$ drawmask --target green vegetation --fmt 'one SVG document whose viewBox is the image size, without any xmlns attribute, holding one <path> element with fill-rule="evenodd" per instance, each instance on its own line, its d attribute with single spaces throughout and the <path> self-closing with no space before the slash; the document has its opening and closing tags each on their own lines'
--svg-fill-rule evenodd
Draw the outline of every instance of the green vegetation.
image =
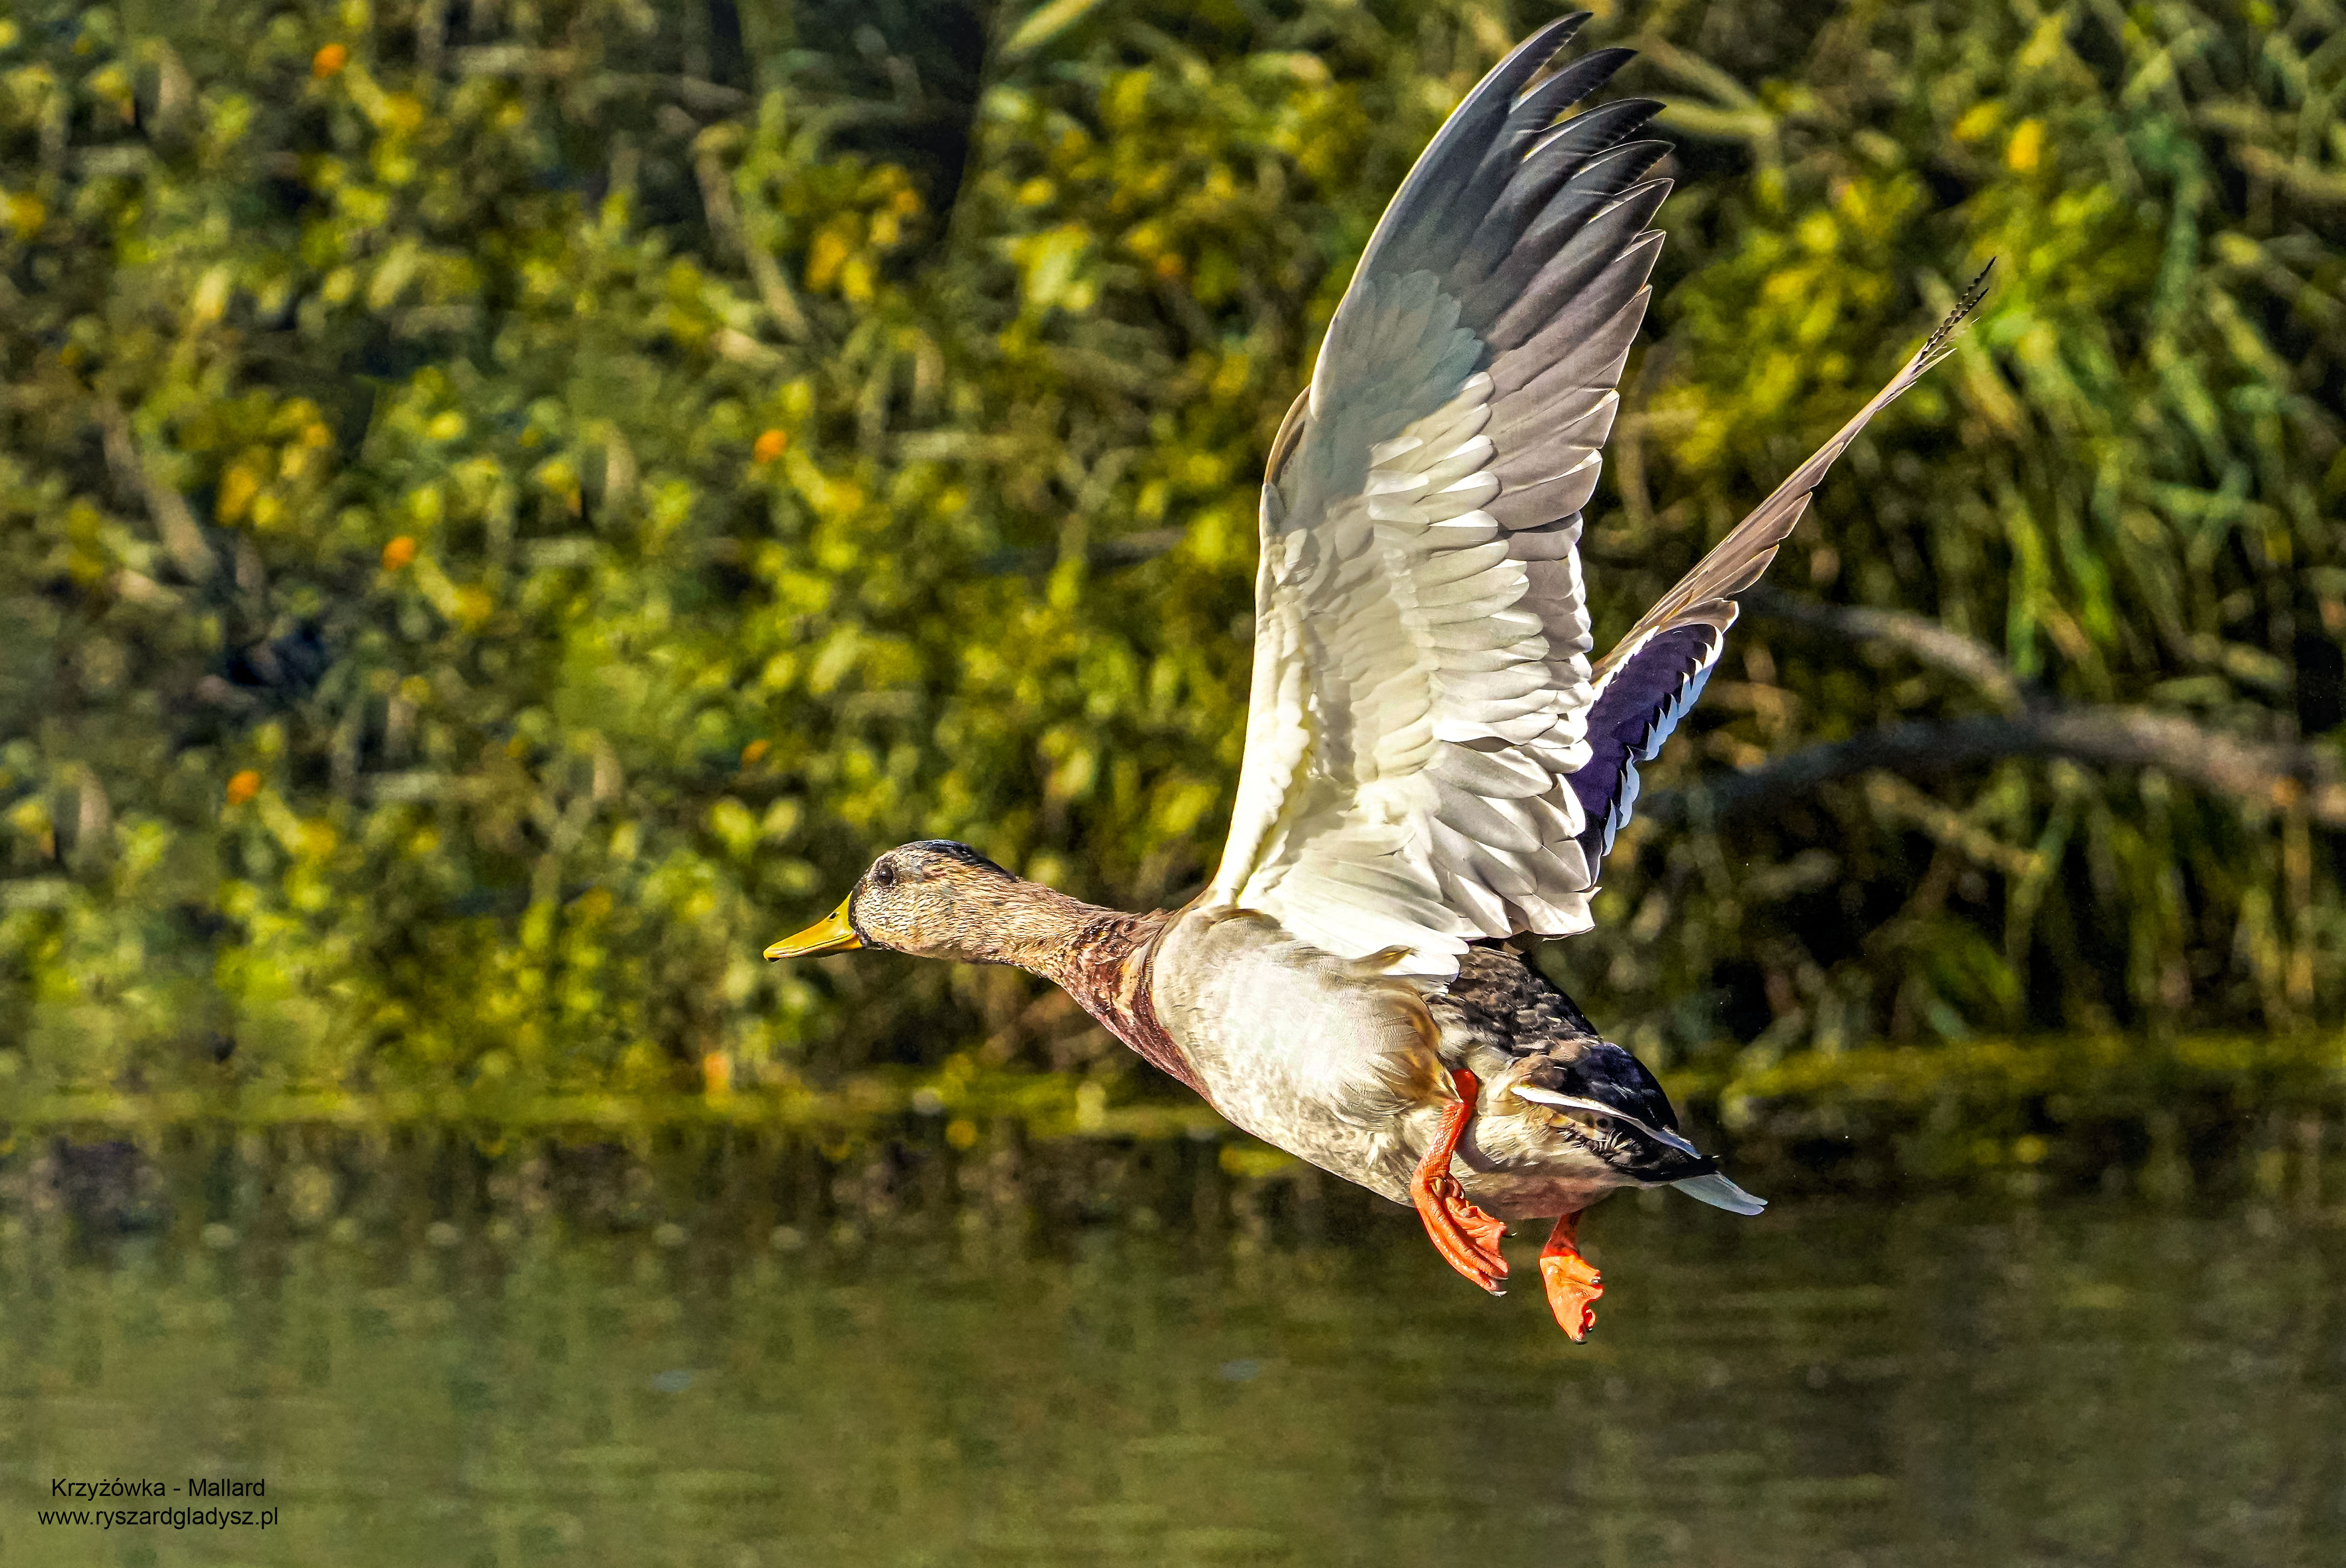
<svg viewBox="0 0 2346 1568">
<path fill-rule="evenodd" d="M 1185 897 L 1218 852 L 1242 733 L 1257 482 L 1263 453 L 1382 203 L 1450 106 L 1510 41 L 1549 15 L 1426 0 L 1068 0 L 990 16 L 946 0 L 872 5 L 527 0 L 170 5 L 20 0 L 0 27 L 0 1104 L 250 1097 L 316 1107 L 824 1088 L 1060 1067 L 1103 1093 L 1144 1073 L 1037 982 L 875 956 L 768 968 L 758 948 L 829 906 L 877 847 L 949 835 L 1081 896 L 1135 908 Z M 1658 4 L 1604 7 L 1584 37 L 1644 49 L 1619 88 L 1667 97 L 1679 177 L 1655 311 L 1587 540 L 1601 644 L 1859 403 L 1991 254 L 1999 282 L 1956 361 L 1879 422 L 1830 483 L 1690 726 L 1647 778 L 1652 819 L 1614 859 L 1600 930 L 1546 956 L 1596 1016 L 1660 1061 L 1720 1086 L 1869 1043 L 1862 1073 L 1939 1082 L 1947 1042 L 2062 1030 L 2155 1049 L 2191 1033 L 2326 1031 L 2346 1013 L 2337 740 L 2346 716 L 2346 36 L 2331 4 Z M 1770 758 L 1841 759 L 1770 797 Z M 1917 658 L 1916 615 L 1969 639 Z"/>
</svg>

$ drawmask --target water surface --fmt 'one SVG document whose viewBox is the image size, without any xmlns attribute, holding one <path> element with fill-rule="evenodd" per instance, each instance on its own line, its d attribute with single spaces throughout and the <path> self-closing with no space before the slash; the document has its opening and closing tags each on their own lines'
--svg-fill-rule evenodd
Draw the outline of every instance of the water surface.
<svg viewBox="0 0 2346 1568">
<path fill-rule="evenodd" d="M 259 1234 L 188 1217 L 114 1233 L 57 1215 L 15 1213 L 0 1232 L 0 1556 L 12 1563 L 667 1564 L 2332 1564 L 2346 1560 L 2346 1232 L 2336 1211 L 2082 1200 L 2033 1204 L 1791 1202 L 1747 1222 L 1672 1201 L 1616 1201 L 1587 1227 L 1609 1288 L 1591 1344 L 1565 1342 L 1529 1287 L 1494 1301 L 1447 1272 L 1401 1212 L 1370 1211 L 1335 1244 L 1224 1227 L 1009 1227 L 972 1216 L 899 1235 L 610 1226 L 485 1210 L 384 1234 L 347 1221 Z M 270 1531 L 40 1526 L 56 1476 L 260 1475 L 280 1522 Z"/>
</svg>

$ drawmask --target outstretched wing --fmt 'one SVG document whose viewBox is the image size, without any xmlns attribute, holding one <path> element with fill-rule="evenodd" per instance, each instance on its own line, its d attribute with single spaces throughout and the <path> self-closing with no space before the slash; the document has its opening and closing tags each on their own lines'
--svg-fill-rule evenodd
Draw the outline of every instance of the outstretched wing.
<svg viewBox="0 0 2346 1568">
<path fill-rule="evenodd" d="M 1636 100 L 1557 120 L 1629 56 L 1609 49 L 1559 66 L 1550 58 L 1583 17 L 1545 28 L 1494 68 L 1443 126 L 1384 215 L 1326 337 L 1311 386 L 1279 435 L 1263 495 L 1252 705 L 1233 828 L 1209 900 L 1263 911 L 1313 944 L 1351 958 L 1391 950 L 1392 972 L 1447 978 L 1471 939 L 1586 930 L 1592 881 L 1586 809 L 1570 779 L 1589 760 L 1590 630 L 1576 544 L 1617 402 L 1616 382 L 1644 311 L 1661 234 L 1648 228 L 1668 182 L 1642 178 L 1666 148 L 1631 138 L 1658 106 Z"/>
<path fill-rule="evenodd" d="M 1594 872 L 1629 816 L 1638 790 L 1637 765 L 1651 760 L 1703 689 L 1738 612 L 1732 596 L 1757 584 L 1834 462 L 1869 421 L 1952 351 L 1953 331 L 1984 298 L 1989 270 L 1983 270 L 1941 325 L 1883 389 L 1664 596 L 1595 668 L 1586 728 L 1591 756 L 1570 778 L 1586 823 L 1577 843 L 1585 864 Z"/>
</svg>

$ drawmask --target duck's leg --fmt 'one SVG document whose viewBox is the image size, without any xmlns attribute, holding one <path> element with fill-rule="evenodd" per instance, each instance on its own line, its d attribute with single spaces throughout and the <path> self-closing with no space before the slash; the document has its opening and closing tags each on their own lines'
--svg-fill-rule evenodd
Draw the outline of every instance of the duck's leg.
<svg viewBox="0 0 2346 1568">
<path fill-rule="evenodd" d="M 1500 1283 L 1507 1275 L 1507 1265 L 1497 1246 L 1504 1225 L 1470 1202 L 1450 1166 L 1457 1145 L 1475 1108 L 1480 1084 L 1474 1074 L 1462 1069 L 1450 1071 L 1458 1101 L 1445 1109 L 1437 1136 L 1416 1166 L 1410 1182 L 1412 1198 L 1437 1250 L 1457 1271 L 1493 1294 L 1503 1294 Z"/>
<path fill-rule="evenodd" d="M 1558 1324 L 1575 1343 L 1584 1342 L 1595 1321 L 1594 1301 L 1602 1294 L 1601 1276 L 1580 1253 L 1576 1245 L 1577 1211 L 1558 1217 L 1539 1258 L 1545 1295 Z"/>
</svg>

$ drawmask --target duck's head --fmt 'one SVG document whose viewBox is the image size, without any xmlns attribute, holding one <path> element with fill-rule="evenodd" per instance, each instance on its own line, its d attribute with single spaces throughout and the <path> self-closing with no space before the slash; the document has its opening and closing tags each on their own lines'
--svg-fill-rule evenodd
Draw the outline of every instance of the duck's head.
<svg viewBox="0 0 2346 1568">
<path fill-rule="evenodd" d="M 1025 923 L 1015 914 L 1037 896 L 1056 897 L 1005 871 L 970 847 L 952 840 L 923 840 L 900 846 L 881 855 L 829 918 L 763 950 L 768 961 L 868 947 L 974 963 L 1005 962 L 1005 939 Z"/>
</svg>

